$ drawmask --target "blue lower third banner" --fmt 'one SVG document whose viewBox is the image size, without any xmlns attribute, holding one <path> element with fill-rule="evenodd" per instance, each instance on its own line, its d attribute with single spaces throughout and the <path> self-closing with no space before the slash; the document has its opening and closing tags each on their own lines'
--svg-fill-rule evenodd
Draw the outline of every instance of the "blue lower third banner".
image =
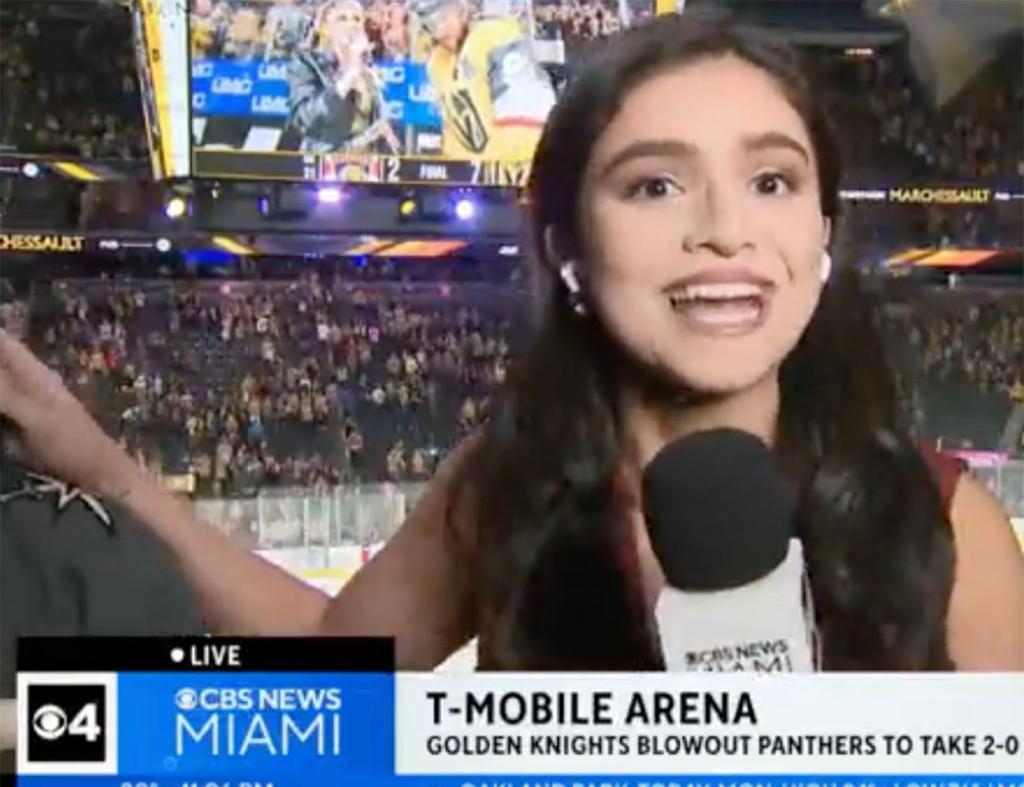
<svg viewBox="0 0 1024 787">
<path fill-rule="evenodd" d="M 90 785 L 97 787 L 296 787 L 310 785 L 461 787 L 1024 787 L 1021 714 L 1024 684 L 1016 675 L 585 674 L 395 674 L 390 640 L 102 639 L 26 639 L 19 650 L 17 755 L 19 784 L 35 787 Z"/>
<path fill-rule="evenodd" d="M 19 647 L 17 756 L 19 780 L 26 784 L 130 784 L 221 785 L 242 781 L 285 785 L 333 782 L 342 773 L 369 784 L 394 774 L 394 675 L 391 642 L 384 640 L 318 641 L 280 640 L 131 640 L 92 638 L 79 640 L 27 640 Z"/>
</svg>

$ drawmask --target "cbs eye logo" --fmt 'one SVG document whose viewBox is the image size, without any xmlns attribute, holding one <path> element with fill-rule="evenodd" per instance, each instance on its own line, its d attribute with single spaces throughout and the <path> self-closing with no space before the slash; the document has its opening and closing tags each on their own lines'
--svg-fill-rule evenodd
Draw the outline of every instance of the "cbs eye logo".
<svg viewBox="0 0 1024 787">
<path fill-rule="evenodd" d="M 72 762 L 80 763 L 103 762 L 105 757 L 107 707 L 104 685 L 31 685 L 28 692 L 28 761 L 35 763 Z"/>
<path fill-rule="evenodd" d="M 56 740 L 65 734 L 82 736 L 87 742 L 95 742 L 103 732 L 97 721 L 98 708 L 96 703 L 89 703 L 84 706 L 70 723 L 64 710 L 58 706 L 52 704 L 44 705 L 33 714 L 32 724 L 34 733 L 45 740 Z"/>
</svg>

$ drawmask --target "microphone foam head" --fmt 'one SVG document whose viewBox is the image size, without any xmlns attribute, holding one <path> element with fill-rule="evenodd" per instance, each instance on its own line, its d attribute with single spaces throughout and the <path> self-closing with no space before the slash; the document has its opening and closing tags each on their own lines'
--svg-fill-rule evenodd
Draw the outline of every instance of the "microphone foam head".
<svg viewBox="0 0 1024 787">
<path fill-rule="evenodd" d="M 644 511 L 651 542 L 669 585 L 682 590 L 713 591 L 746 585 L 772 572 L 786 557 L 794 531 L 793 522 L 797 497 L 780 475 L 766 445 L 752 434 L 733 429 L 717 429 L 691 435 L 670 444 L 657 454 L 644 471 L 642 484 Z"/>
</svg>

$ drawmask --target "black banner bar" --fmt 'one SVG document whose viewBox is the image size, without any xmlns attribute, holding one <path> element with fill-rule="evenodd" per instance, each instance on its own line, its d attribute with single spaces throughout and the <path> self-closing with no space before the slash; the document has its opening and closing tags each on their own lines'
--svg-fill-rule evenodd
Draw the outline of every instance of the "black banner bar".
<svg viewBox="0 0 1024 787">
<path fill-rule="evenodd" d="M 106 233 L 83 234 L 62 231 L 40 232 L 14 231 L 0 233 L 0 253 L 25 254 L 41 254 L 49 256 L 60 254 L 77 254 L 83 252 L 116 252 L 120 250 L 134 250 L 141 251 L 154 250 L 165 253 L 177 247 L 173 241 L 153 234 L 146 236 L 135 234 L 123 234 L 117 235 Z"/>
<path fill-rule="evenodd" d="M 318 173 L 316 156 L 312 154 L 292 153 L 257 153 L 194 149 L 192 177 L 297 180 L 316 180 Z"/>
<path fill-rule="evenodd" d="M 394 672 L 394 644 L 391 638 L 339 637 L 21 637 L 18 642 L 18 671 L 87 671 L 119 672 L 126 671 L 163 672 L 198 671 L 239 672 Z"/>
<path fill-rule="evenodd" d="M 531 163 L 475 160 L 337 153 L 317 155 L 298 153 L 254 153 L 238 151 L 196 149 L 193 153 L 193 176 L 199 177 L 296 180 L 395 185 L 439 185 L 514 188 L 526 187 Z"/>
</svg>

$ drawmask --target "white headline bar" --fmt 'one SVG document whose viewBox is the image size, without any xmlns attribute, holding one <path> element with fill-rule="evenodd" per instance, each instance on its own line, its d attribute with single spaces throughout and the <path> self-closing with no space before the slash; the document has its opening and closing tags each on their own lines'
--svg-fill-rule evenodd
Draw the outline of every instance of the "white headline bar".
<svg viewBox="0 0 1024 787">
<path fill-rule="evenodd" d="M 1003 774 L 1020 772 L 1024 757 L 1024 676 L 1003 674 L 826 674 L 804 675 L 752 674 L 561 674 L 547 673 L 456 676 L 401 674 L 396 679 L 396 766 L 398 774 L 795 774 Z"/>
</svg>

